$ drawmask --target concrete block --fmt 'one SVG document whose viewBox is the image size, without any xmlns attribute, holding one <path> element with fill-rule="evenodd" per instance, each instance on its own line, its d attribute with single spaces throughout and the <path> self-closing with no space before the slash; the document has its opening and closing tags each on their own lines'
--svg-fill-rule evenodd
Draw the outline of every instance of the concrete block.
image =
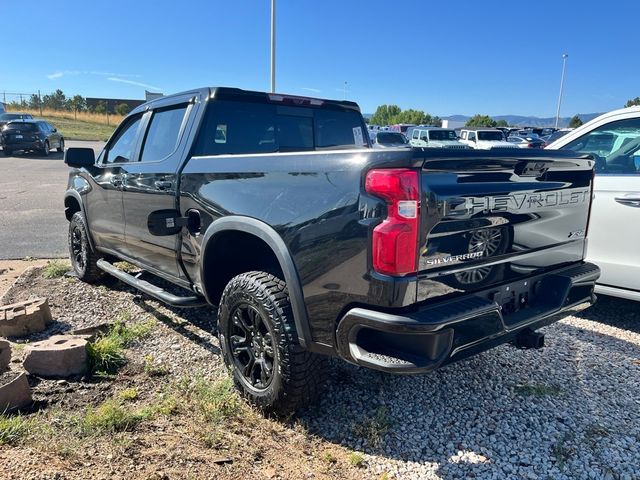
<svg viewBox="0 0 640 480">
<path fill-rule="evenodd" d="M 51 312 L 46 298 L 40 298 L 23 302 L 0 306 L 0 336 L 5 337 L 19 337 L 42 331 L 52 322 Z"/>
<path fill-rule="evenodd" d="M 11 346 L 9 342 L 0 338 L 0 373 L 4 372 L 8 367 L 11 360 Z"/>
<path fill-rule="evenodd" d="M 31 374 L 43 377 L 65 377 L 83 374 L 87 369 L 87 354 L 86 350 L 87 340 L 81 336 L 63 335 L 57 335 L 49 338 L 49 339 L 28 345 L 25 349 L 25 358 L 23 363 L 25 370 Z"/>
<path fill-rule="evenodd" d="M 0 378 L 0 412 L 9 411 L 27 406 L 32 403 L 31 389 L 27 380 L 27 375 L 23 372 L 4 373 Z"/>
</svg>

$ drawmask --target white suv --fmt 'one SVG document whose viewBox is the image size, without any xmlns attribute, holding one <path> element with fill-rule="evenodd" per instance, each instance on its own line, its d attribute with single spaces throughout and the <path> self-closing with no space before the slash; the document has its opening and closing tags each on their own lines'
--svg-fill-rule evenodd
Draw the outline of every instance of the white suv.
<svg viewBox="0 0 640 480">
<path fill-rule="evenodd" d="M 464 144 L 468 145 L 470 148 L 487 150 L 497 148 L 508 148 L 512 149 L 518 147 L 506 141 L 504 134 L 501 130 L 490 128 L 466 128 L 461 130 L 460 135 L 460 141 Z"/>
<path fill-rule="evenodd" d="M 595 263 L 602 269 L 595 292 L 640 301 L 640 256 L 638 252 L 638 240 L 640 236 L 640 107 L 631 107 L 610 112 L 594 119 L 550 144 L 547 149 L 564 149 L 595 156 L 596 162 L 593 201 L 588 232 L 587 261 Z"/>
<path fill-rule="evenodd" d="M 463 149 L 468 149 L 469 147 L 459 141 L 455 131 L 451 129 L 440 128 L 436 127 L 418 127 L 411 127 L 407 132 L 407 137 L 409 138 L 409 142 L 413 147 L 434 148 Z"/>
</svg>

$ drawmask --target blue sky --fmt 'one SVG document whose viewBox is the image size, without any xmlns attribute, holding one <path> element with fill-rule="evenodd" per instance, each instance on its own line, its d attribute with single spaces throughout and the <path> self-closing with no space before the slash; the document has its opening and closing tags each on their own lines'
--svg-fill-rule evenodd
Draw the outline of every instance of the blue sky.
<svg viewBox="0 0 640 480">
<path fill-rule="evenodd" d="M 535 2 L 426 1 L 277 0 L 277 92 L 342 99 L 345 80 L 347 84 L 347 98 L 358 102 L 365 113 L 373 112 L 378 104 L 393 103 L 439 115 L 484 113 L 489 115 L 510 114 L 555 116 L 563 52 L 569 53 L 562 116 L 619 109 L 630 98 L 640 96 L 640 38 L 636 26 L 640 5 L 636 0 L 599 2 L 571 2 L 539 0 Z M 42 8 L 41 21 L 27 24 L 23 1 L 2 1 L 2 35 L 8 48 L 3 52 L 0 70 L 0 92 L 46 92 L 59 88 L 68 94 L 142 99 L 145 88 L 170 93 L 201 86 L 221 85 L 260 90 L 269 90 L 270 0 L 94 1 L 61 0 Z"/>
</svg>

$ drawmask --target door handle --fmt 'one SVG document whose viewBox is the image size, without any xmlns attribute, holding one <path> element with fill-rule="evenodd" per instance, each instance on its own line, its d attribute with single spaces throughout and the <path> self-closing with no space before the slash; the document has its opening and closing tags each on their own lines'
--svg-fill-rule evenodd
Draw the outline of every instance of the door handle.
<svg viewBox="0 0 640 480">
<path fill-rule="evenodd" d="M 159 180 L 154 182 L 156 189 L 161 190 L 170 190 L 173 184 L 169 181 L 163 181 Z"/>
<path fill-rule="evenodd" d="M 640 208 L 640 194 L 629 194 L 618 197 L 614 197 L 615 201 L 625 206 L 637 207 Z"/>
</svg>

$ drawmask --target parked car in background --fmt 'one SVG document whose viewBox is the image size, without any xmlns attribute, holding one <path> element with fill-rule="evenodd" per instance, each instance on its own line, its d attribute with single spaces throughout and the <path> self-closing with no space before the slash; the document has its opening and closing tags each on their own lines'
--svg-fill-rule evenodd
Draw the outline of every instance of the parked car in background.
<svg viewBox="0 0 640 480">
<path fill-rule="evenodd" d="M 404 147 L 411 148 L 408 141 L 404 134 L 397 132 L 383 131 L 379 131 L 371 137 L 372 143 L 374 148 L 385 148 Z"/>
<path fill-rule="evenodd" d="M 452 129 L 448 129 L 436 127 L 412 127 L 406 132 L 409 139 L 409 143 L 414 147 L 433 148 L 453 148 L 468 149 L 469 147 L 459 141 L 456 132 Z"/>
<path fill-rule="evenodd" d="M 546 144 L 544 140 L 536 136 L 516 136 L 512 135 L 508 137 L 507 142 L 511 143 L 519 148 L 544 148 Z"/>
<path fill-rule="evenodd" d="M 518 148 L 505 140 L 505 137 L 502 131 L 494 128 L 462 128 L 460 134 L 460 142 L 474 149 L 481 149 L 485 150 L 497 148 Z"/>
<path fill-rule="evenodd" d="M 32 115 L 27 113 L 2 113 L 0 116 L 0 129 L 9 122 L 15 120 L 24 120 L 33 119 Z"/>
<path fill-rule="evenodd" d="M 389 126 L 389 130 L 391 131 L 403 133 L 406 133 L 409 128 L 416 126 L 415 124 L 397 124 Z"/>
<path fill-rule="evenodd" d="M 545 141 L 548 146 L 574 129 L 561 129 L 563 130 L 558 130 L 549 135 L 542 137 L 541 138 Z"/>
<path fill-rule="evenodd" d="M 601 267 L 602 275 L 596 286 L 595 292 L 640 301 L 640 255 L 638 251 L 638 240 L 640 236 L 640 106 L 611 111 L 569 132 L 546 148 L 552 150 L 567 150 L 581 154 L 591 154 L 596 160 L 594 187 L 594 197 L 588 231 L 587 259 Z"/>
<path fill-rule="evenodd" d="M 51 149 L 55 148 L 60 152 L 64 152 L 64 139 L 58 130 L 47 122 L 39 120 L 14 120 L 6 124 L 0 132 L 1 142 L 3 146 L 4 156 L 11 156 L 15 151 L 34 151 L 40 153 L 45 156 L 49 155 Z"/>
</svg>

